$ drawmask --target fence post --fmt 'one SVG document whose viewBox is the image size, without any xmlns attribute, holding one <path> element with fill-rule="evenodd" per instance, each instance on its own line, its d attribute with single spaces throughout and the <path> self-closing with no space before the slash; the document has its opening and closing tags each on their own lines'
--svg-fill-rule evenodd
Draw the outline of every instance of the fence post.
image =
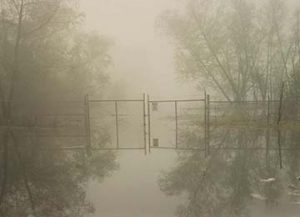
<svg viewBox="0 0 300 217">
<path fill-rule="evenodd" d="M 175 145 L 176 150 L 178 147 L 178 101 L 175 101 L 175 135 L 176 133 L 175 142 L 176 142 Z"/>
<path fill-rule="evenodd" d="M 269 152 L 270 136 L 270 94 L 268 94 L 267 101 L 267 124 L 266 141 L 266 157 L 265 155 L 266 161 L 266 166 L 268 169 L 270 165 L 269 164 Z"/>
<path fill-rule="evenodd" d="M 210 153 L 210 96 L 208 93 L 207 98 L 207 150 L 209 156 Z"/>
<path fill-rule="evenodd" d="M 151 118 L 150 103 L 150 98 L 148 94 L 147 96 L 147 101 L 148 117 L 148 139 L 149 153 L 151 153 Z"/>
<path fill-rule="evenodd" d="M 144 136 L 144 145 L 145 155 L 147 155 L 147 140 L 146 136 L 147 138 L 146 123 L 146 96 L 144 92 L 143 97 L 143 120 Z"/>
<path fill-rule="evenodd" d="M 118 101 L 115 100 L 115 114 L 116 130 L 116 144 L 118 150 L 120 148 L 119 143 L 119 128 L 118 113 Z"/>
<path fill-rule="evenodd" d="M 90 124 L 90 116 L 89 99 L 89 95 L 85 95 L 84 100 L 84 104 L 85 120 L 86 136 L 87 141 L 86 148 L 88 155 L 92 154 L 91 153 L 91 141 Z"/>
<path fill-rule="evenodd" d="M 204 144 L 205 158 L 207 154 L 207 110 L 206 112 L 207 108 L 207 95 L 205 90 L 204 95 Z"/>
</svg>

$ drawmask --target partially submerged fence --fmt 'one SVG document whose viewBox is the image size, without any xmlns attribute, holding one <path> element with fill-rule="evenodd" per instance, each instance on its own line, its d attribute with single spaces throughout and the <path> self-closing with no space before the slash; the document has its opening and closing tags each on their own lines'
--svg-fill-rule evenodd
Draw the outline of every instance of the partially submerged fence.
<svg viewBox="0 0 300 217">
<path fill-rule="evenodd" d="M 296 130 L 300 128 L 299 105 L 297 100 L 286 99 L 285 101 L 236 101 L 232 102 L 224 101 L 211 101 L 209 95 L 205 94 L 203 98 L 195 99 L 178 99 L 158 100 L 152 99 L 144 94 L 140 99 L 104 100 L 91 99 L 87 96 L 81 101 L 72 101 L 49 104 L 46 108 L 42 107 L 33 113 L 25 125 L 18 120 L 13 129 L 18 130 L 19 135 L 23 134 L 30 138 L 33 134 L 46 144 L 53 145 L 67 149 L 122 150 L 143 150 L 147 153 L 154 149 L 201 150 L 209 154 L 210 150 L 216 148 L 211 142 L 222 132 L 234 133 L 243 129 L 247 131 L 266 131 L 271 138 L 277 136 L 279 128 Z M 236 148 L 232 146 L 223 148 Z"/>
</svg>

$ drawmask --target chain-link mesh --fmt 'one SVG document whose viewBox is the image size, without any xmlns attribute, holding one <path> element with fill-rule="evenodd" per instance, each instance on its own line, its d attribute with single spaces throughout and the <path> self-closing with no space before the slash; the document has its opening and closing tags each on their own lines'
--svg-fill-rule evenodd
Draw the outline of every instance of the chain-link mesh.
<svg viewBox="0 0 300 217">
<path fill-rule="evenodd" d="M 101 101 L 97 102 L 90 102 L 90 118 L 91 142 L 96 148 L 111 149 L 117 149 L 144 148 L 144 134 L 143 105 L 144 101 Z"/>
<path fill-rule="evenodd" d="M 203 100 L 197 100 L 199 101 L 191 100 L 192 101 L 186 100 L 179 101 L 150 101 L 151 113 L 151 148 L 169 148 L 184 149 L 189 148 L 200 149 L 204 147 L 203 143 L 199 143 L 199 141 L 203 141 L 204 133 L 204 104 Z"/>
</svg>

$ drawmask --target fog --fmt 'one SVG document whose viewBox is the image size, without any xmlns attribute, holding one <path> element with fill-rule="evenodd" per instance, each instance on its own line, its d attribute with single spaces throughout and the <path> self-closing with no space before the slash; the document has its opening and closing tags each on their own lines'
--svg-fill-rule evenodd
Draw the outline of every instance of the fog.
<svg viewBox="0 0 300 217">
<path fill-rule="evenodd" d="M 86 0 L 81 2 L 81 7 L 85 12 L 88 29 L 96 31 L 113 39 L 112 55 L 114 64 L 111 76 L 111 89 L 107 96 L 111 98 L 140 98 L 142 93 L 147 93 L 152 97 L 157 99 L 184 98 L 202 98 L 203 86 L 200 92 L 195 83 L 191 82 L 185 82 L 175 73 L 174 46 L 159 28 L 159 17 L 166 11 L 171 10 L 181 11 L 185 8 L 184 1 L 164 0 L 157 1 L 137 0 L 129 0 L 125 1 L 119 0 L 108 1 L 103 0 L 99 1 Z M 179 203 L 185 200 L 181 197 L 170 198 L 162 195 L 157 182 L 162 170 L 165 170 L 176 163 L 176 154 L 172 151 L 155 151 L 149 156 L 143 156 L 143 153 L 133 152 L 119 153 L 117 158 L 121 168 L 101 184 L 93 183 L 89 188 L 90 196 L 96 205 L 96 216 L 174 216 Z M 280 208 L 271 216 L 281 215 L 285 215 L 289 209 Z M 254 216 L 261 216 L 264 210 L 255 212 Z M 256 210 L 261 209 L 256 206 Z"/>
<path fill-rule="evenodd" d="M 125 94 L 130 98 L 141 97 L 142 93 L 148 93 L 151 97 L 162 98 L 191 96 L 199 94 L 191 86 L 178 79 L 175 73 L 173 55 L 173 48 L 166 36 L 162 35 L 162 30 L 158 28 L 159 18 L 160 14 L 167 10 L 178 9 L 182 6 L 182 2 L 169 0 L 157 1 L 142 1 L 138 0 L 120 1 L 98 1 L 89 0 L 85 1 L 81 1 L 81 7 L 85 12 L 87 28 L 109 37 L 113 42 L 112 53 L 114 65 L 112 71 L 110 83 L 117 88 L 121 88 L 120 93 L 115 93 L 116 95 L 109 97 L 122 98 Z"/>
<path fill-rule="evenodd" d="M 297 0 L 72 0 L 0 0 L 0 217 L 134 217 L 300 217 L 300 4 Z"/>
<path fill-rule="evenodd" d="M 181 3 L 172 0 L 148 1 L 133 0 L 125 1 L 119 0 L 109 1 L 83 0 L 80 5 L 86 14 L 86 21 L 89 29 L 100 33 L 112 39 L 113 43 L 112 54 L 114 62 L 111 77 L 111 82 L 112 93 L 108 93 L 107 98 L 141 98 L 143 93 L 147 93 L 152 97 L 158 99 L 181 98 L 187 97 L 191 98 L 196 97 L 198 93 L 190 85 L 179 80 L 174 72 L 173 48 L 167 39 L 158 28 L 158 16 L 166 10 L 180 8 Z M 111 216 L 115 217 L 122 216 L 174 216 L 179 199 L 166 197 L 160 190 L 157 182 L 161 171 L 167 169 L 175 163 L 175 153 L 166 151 L 162 153 L 156 151 L 147 157 L 143 152 L 129 151 L 118 154 L 118 161 L 121 170 L 115 172 L 112 176 L 100 184 L 94 183 L 89 187 L 90 196 L 95 203 L 96 211 L 95 216 Z"/>
</svg>

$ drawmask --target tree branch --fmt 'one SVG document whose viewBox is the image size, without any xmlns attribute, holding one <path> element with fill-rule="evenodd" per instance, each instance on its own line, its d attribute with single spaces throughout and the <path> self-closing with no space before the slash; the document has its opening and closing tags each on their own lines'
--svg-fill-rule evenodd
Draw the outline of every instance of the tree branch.
<svg viewBox="0 0 300 217">
<path fill-rule="evenodd" d="M 8 136 L 6 132 L 3 137 L 3 170 L 3 177 L 1 185 L 0 200 L 0 211 L 3 203 L 6 190 L 7 182 L 8 164 Z"/>
<path fill-rule="evenodd" d="M 12 72 L 11 80 L 11 84 L 10 89 L 8 94 L 7 111 L 7 118 L 10 119 L 11 113 L 11 101 L 12 101 L 15 88 L 16 81 L 19 68 L 19 55 L 20 43 L 22 34 L 22 30 L 24 11 L 24 0 L 21 0 L 20 11 L 19 9 L 18 19 L 18 23 L 16 40 L 14 50 L 14 62 L 13 66 L 14 68 Z"/>
<path fill-rule="evenodd" d="M 35 212 L 35 204 L 34 202 L 32 193 L 30 187 L 27 174 L 27 170 L 25 162 L 23 162 L 22 156 L 20 151 L 19 148 L 17 140 L 13 132 L 14 131 L 10 131 L 10 133 L 14 146 L 18 159 L 19 163 L 20 163 L 20 167 L 22 167 L 22 174 L 24 183 L 29 199 L 31 207 L 31 211 L 32 210 L 34 214 Z"/>
<path fill-rule="evenodd" d="M 61 6 L 57 6 L 54 10 L 52 14 L 48 17 L 34 29 L 33 29 L 30 31 L 26 33 L 24 33 L 24 37 L 27 37 L 36 32 L 40 30 L 46 26 L 48 24 L 49 24 L 54 17 L 57 13 L 57 12 L 60 7 Z"/>
</svg>

